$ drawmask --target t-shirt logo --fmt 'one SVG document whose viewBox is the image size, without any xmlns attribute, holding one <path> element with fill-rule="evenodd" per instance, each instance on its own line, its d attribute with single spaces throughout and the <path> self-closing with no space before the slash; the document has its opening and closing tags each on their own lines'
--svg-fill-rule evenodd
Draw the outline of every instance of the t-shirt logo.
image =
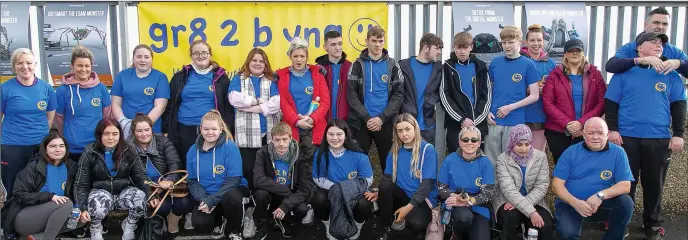
<svg viewBox="0 0 688 240">
<path fill-rule="evenodd" d="M 421 175 L 422 171 L 418 169 L 416 170 L 415 170 L 414 174 L 415 178 L 416 178 L 420 179 L 421 177 Z"/>
<path fill-rule="evenodd" d="M 543 75 L 542 79 L 538 82 L 541 84 L 545 84 L 544 83 L 546 80 L 548 76 L 548 74 L 544 74 L 546 75 Z"/>
<path fill-rule="evenodd" d="M 149 96 L 154 94 L 155 91 L 154 88 L 150 87 L 146 87 L 145 89 L 144 87 L 144 94 Z"/>
<path fill-rule="evenodd" d="M 93 98 L 91 101 L 92 106 L 98 107 L 98 105 L 99 107 L 101 103 L 101 99 L 99 98 Z"/>
<path fill-rule="evenodd" d="M 388 81 L 389 77 L 387 74 L 383 74 L 381 77 L 382 82 L 386 82 L 385 83 Z"/>
<path fill-rule="evenodd" d="M 66 186 L 66 182 L 63 182 L 61 186 L 63 191 L 64 191 Z"/>
<path fill-rule="evenodd" d="M 660 92 L 666 91 L 667 86 L 666 85 L 666 84 L 662 82 L 659 82 L 655 84 L 655 89 Z"/>
<path fill-rule="evenodd" d="M 312 95 L 314 91 L 314 88 L 311 86 L 309 86 L 305 88 L 305 93 L 309 95 Z"/>
<path fill-rule="evenodd" d="M 512 75 L 512 80 L 515 82 L 520 82 L 522 79 L 522 75 L 520 73 L 516 73 Z"/>
<path fill-rule="evenodd" d="M 42 100 L 37 103 L 37 108 L 42 111 L 46 110 L 47 104 L 47 102 Z"/>
<path fill-rule="evenodd" d="M 611 171 L 607 170 L 605 170 L 600 173 L 600 178 L 604 180 L 608 180 L 611 179 L 612 175 L 613 175 Z"/>
<path fill-rule="evenodd" d="M 277 183 L 284 185 L 286 185 L 286 178 L 284 177 L 278 177 L 277 179 Z"/>
<path fill-rule="evenodd" d="M 214 173 L 217 174 L 221 174 L 225 171 L 225 167 L 221 165 L 216 165 L 213 170 Z"/>
<path fill-rule="evenodd" d="M 209 91 L 213 92 L 214 90 L 214 86 L 213 85 L 209 85 L 208 90 L 209 88 Z"/>
<path fill-rule="evenodd" d="M 357 177 L 357 171 L 352 171 L 354 172 L 350 172 L 348 175 L 348 179 L 352 179 Z"/>
<path fill-rule="evenodd" d="M 481 186 L 481 181 L 482 179 L 483 178 L 479 177 L 475 179 L 475 185 L 479 187 Z"/>
</svg>

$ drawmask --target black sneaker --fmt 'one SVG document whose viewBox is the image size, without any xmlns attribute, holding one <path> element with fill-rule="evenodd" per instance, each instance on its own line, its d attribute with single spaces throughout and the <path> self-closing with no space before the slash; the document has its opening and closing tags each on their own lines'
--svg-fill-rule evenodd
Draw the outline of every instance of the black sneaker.
<svg viewBox="0 0 688 240">
<path fill-rule="evenodd" d="M 253 240 L 262 240 L 266 239 L 267 235 L 267 233 L 266 229 L 262 228 L 259 228 L 256 233 L 252 239 Z"/>
<path fill-rule="evenodd" d="M 652 240 L 664 240 L 665 230 L 663 227 L 651 227 L 653 228 L 646 229 L 645 232 L 645 239 Z"/>
<path fill-rule="evenodd" d="M 294 237 L 293 230 L 293 226 L 291 226 L 287 223 L 284 222 L 280 220 L 276 220 L 276 223 L 278 227 L 284 238 L 292 238 Z M 283 224 L 287 224 L 286 226 Z"/>
<path fill-rule="evenodd" d="M 221 222 L 220 226 L 217 226 L 213 229 L 212 236 L 213 239 L 221 239 L 225 237 L 225 229 L 227 221 L 223 216 L 222 219 L 222 224 Z"/>
</svg>

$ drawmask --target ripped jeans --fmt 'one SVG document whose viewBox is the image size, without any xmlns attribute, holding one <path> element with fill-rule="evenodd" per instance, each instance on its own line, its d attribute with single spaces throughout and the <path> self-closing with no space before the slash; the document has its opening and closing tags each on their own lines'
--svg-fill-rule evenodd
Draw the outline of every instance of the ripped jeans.
<svg viewBox="0 0 688 240">
<path fill-rule="evenodd" d="M 106 190 L 100 189 L 92 189 L 89 194 L 88 199 L 88 209 L 91 219 L 91 224 L 95 226 L 99 226 L 104 218 L 108 215 L 109 212 L 115 209 L 120 210 L 127 210 L 129 213 L 125 221 L 134 225 L 144 214 L 145 206 L 145 193 L 136 187 L 130 186 L 123 190 L 120 194 L 114 196 Z"/>
</svg>

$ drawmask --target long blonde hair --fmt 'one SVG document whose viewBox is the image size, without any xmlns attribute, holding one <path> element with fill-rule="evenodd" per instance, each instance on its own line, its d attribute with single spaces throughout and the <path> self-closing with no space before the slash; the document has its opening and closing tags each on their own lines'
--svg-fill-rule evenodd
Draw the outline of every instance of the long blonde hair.
<svg viewBox="0 0 688 240">
<path fill-rule="evenodd" d="M 410 167 L 411 176 L 415 176 L 415 170 L 416 170 L 423 166 L 419 166 L 420 158 L 420 150 L 422 139 L 418 122 L 413 116 L 408 113 L 403 113 L 396 118 L 393 127 L 393 143 L 391 152 L 392 154 L 393 165 L 392 174 L 393 178 L 393 182 L 396 182 L 397 170 L 398 153 L 400 149 L 404 147 L 404 144 L 399 137 L 396 129 L 396 125 L 403 122 L 406 122 L 410 124 L 414 127 L 414 138 L 412 144 L 412 155 Z"/>
<path fill-rule="evenodd" d="M 568 75 L 569 74 L 571 73 L 571 66 L 566 57 L 564 56 L 562 59 L 562 63 L 561 63 L 563 67 L 564 73 Z M 585 65 L 588 64 L 587 59 L 584 53 L 583 52 L 579 53 L 582 55 L 581 64 L 578 69 L 579 70 L 579 74 L 582 75 L 584 74 Z"/>
<path fill-rule="evenodd" d="M 199 127 L 199 129 L 202 125 L 204 121 L 217 121 L 221 128 L 222 132 L 226 133 L 225 134 L 225 140 L 234 140 L 232 135 L 224 120 L 223 120 L 219 111 L 215 109 L 212 109 L 202 117 L 201 123 Z"/>
</svg>

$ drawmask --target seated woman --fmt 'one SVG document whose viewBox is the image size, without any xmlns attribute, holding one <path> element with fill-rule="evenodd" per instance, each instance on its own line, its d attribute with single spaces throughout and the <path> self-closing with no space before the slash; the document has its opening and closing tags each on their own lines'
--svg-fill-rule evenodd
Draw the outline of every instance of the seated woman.
<svg viewBox="0 0 688 240">
<path fill-rule="evenodd" d="M 481 142 L 481 134 L 479 129 L 473 126 L 463 127 L 459 134 L 459 147 L 456 152 L 449 154 L 442 164 L 439 175 L 439 195 L 446 205 L 445 209 L 451 209 L 451 225 L 454 236 L 462 239 L 465 234 L 472 240 L 490 240 L 490 213 L 488 206 L 496 191 L 493 167 L 491 162 L 479 147 Z"/>
<path fill-rule="evenodd" d="M 356 178 L 365 178 L 369 188 L 373 181 L 373 173 L 369 158 L 355 142 L 347 124 L 344 120 L 338 119 L 334 119 L 329 121 L 326 127 L 326 141 L 323 141 L 318 150 L 316 151 L 312 171 L 313 180 L 318 187 L 312 192 L 314 192 L 311 202 L 315 215 L 322 220 L 326 228 L 326 234 L 328 239 L 332 239 L 329 229 L 331 216 L 330 211 L 330 203 L 328 196 L 330 187 L 337 183 Z M 370 192 L 366 192 L 358 201 L 353 210 L 353 217 L 358 228 L 358 233 L 349 239 L 357 239 L 360 233 L 360 230 L 364 222 L 372 215 L 373 209 L 372 200 L 376 197 Z"/>
<path fill-rule="evenodd" d="M 398 222 L 406 220 L 406 224 L 415 234 L 416 239 L 424 239 L 426 229 L 432 218 L 431 207 L 426 202 L 426 198 L 431 204 L 436 204 L 437 192 L 436 184 L 437 168 L 437 154 L 433 145 L 423 141 L 418 124 L 414 117 L 406 112 L 395 119 L 392 148 L 386 160 L 387 164 L 381 181 L 378 201 L 385 204 L 379 204 L 381 219 L 380 220 L 385 230 L 381 239 L 387 239 L 393 221 Z"/>
<path fill-rule="evenodd" d="M 544 198 L 547 193 L 550 182 L 549 166 L 546 154 L 532 146 L 532 133 L 528 126 L 520 124 L 515 126 L 510 133 L 507 151 L 500 155 L 496 163 L 496 176 L 499 184 L 499 192 L 496 199 L 493 203 L 499 225 L 502 232 L 500 239 L 506 240 L 511 238 L 515 233 L 515 229 L 525 223 L 526 229 L 533 228 L 538 230 L 538 239 L 552 239 L 553 229 L 553 221 Z"/>
<path fill-rule="evenodd" d="M 73 230 L 66 226 L 72 210 L 73 203 L 71 199 L 73 182 L 77 171 L 77 164 L 70 159 L 66 143 L 61 135 L 54 131 L 44 138 L 39 147 L 39 154 L 35 155 L 26 167 L 18 173 L 13 190 L 13 195 L 2 210 L 2 226 L 6 234 L 15 233 L 30 239 L 54 239 L 59 233 Z M 80 228 L 83 224 L 76 227 Z"/>
<path fill-rule="evenodd" d="M 103 229 L 102 221 L 112 209 L 116 209 L 130 212 L 121 225 L 123 230 L 122 239 L 127 240 L 135 239 L 134 231 L 138 221 L 144 214 L 147 196 L 150 196 L 150 186 L 144 183 L 149 179 L 139 157 L 134 148 L 125 142 L 120 124 L 116 120 L 109 118 L 104 118 L 98 123 L 95 132 L 96 141 L 86 146 L 79 162 L 78 174 L 74 185 L 75 199 L 82 211 L 81 218 L 82 223 L 90 221 L 90 234 L 92 240 L 102 240 Z M 157 198 L 153 197 L 150 202 L 151 206 L 155 207 L 159 202 Z"/>
<path fill-rule="evenodd" d="M 159 177 L 171 171 L 180 170 L 181 160 L 172 142 L 166 137 L 153 133 L 154 124 L 150 117 L 139 112 L 133 119 L 131 123 L 131 133 L 129 141 L 132 143 L 142 162 L 145 162 L 146 172 L 149 178 L 154 182 L 158 183 L 162 189 L 170 189 L 180 178 L 181 174 L 171 174 L 165 177 L 162 181 L 158 182 Z M 181 198 L 174 198 L 170 196 L 163 201 L 156 214 L 162 216 L 167 216 L 168 232 L 173 233 L 177 233 L 179 220 L 183 215 L 192 211 L 191 198 L 188 196 Z"/>
<path fill-rule="evenodd" d="M 192 222 L 194 229 L 200 232 L 211 232 L 214 239 L 224 238 L 226 231 L 230 240 L 241 240 L 242 221 L 244 212 L 243 199 L 250 194 L 246 181 L 243 177 L 242 160 L 239 149 L 232 140 L 232 136 L 222 118 L 219 111 L 213 109 L 202 117 L 200 124 L 200 133 L 195 144 L 191 146 L 187 154 L 186 168 L 189 172 L 188 181 L 189 192 L 195 201 L 192 213 Z"/>
</svg>

